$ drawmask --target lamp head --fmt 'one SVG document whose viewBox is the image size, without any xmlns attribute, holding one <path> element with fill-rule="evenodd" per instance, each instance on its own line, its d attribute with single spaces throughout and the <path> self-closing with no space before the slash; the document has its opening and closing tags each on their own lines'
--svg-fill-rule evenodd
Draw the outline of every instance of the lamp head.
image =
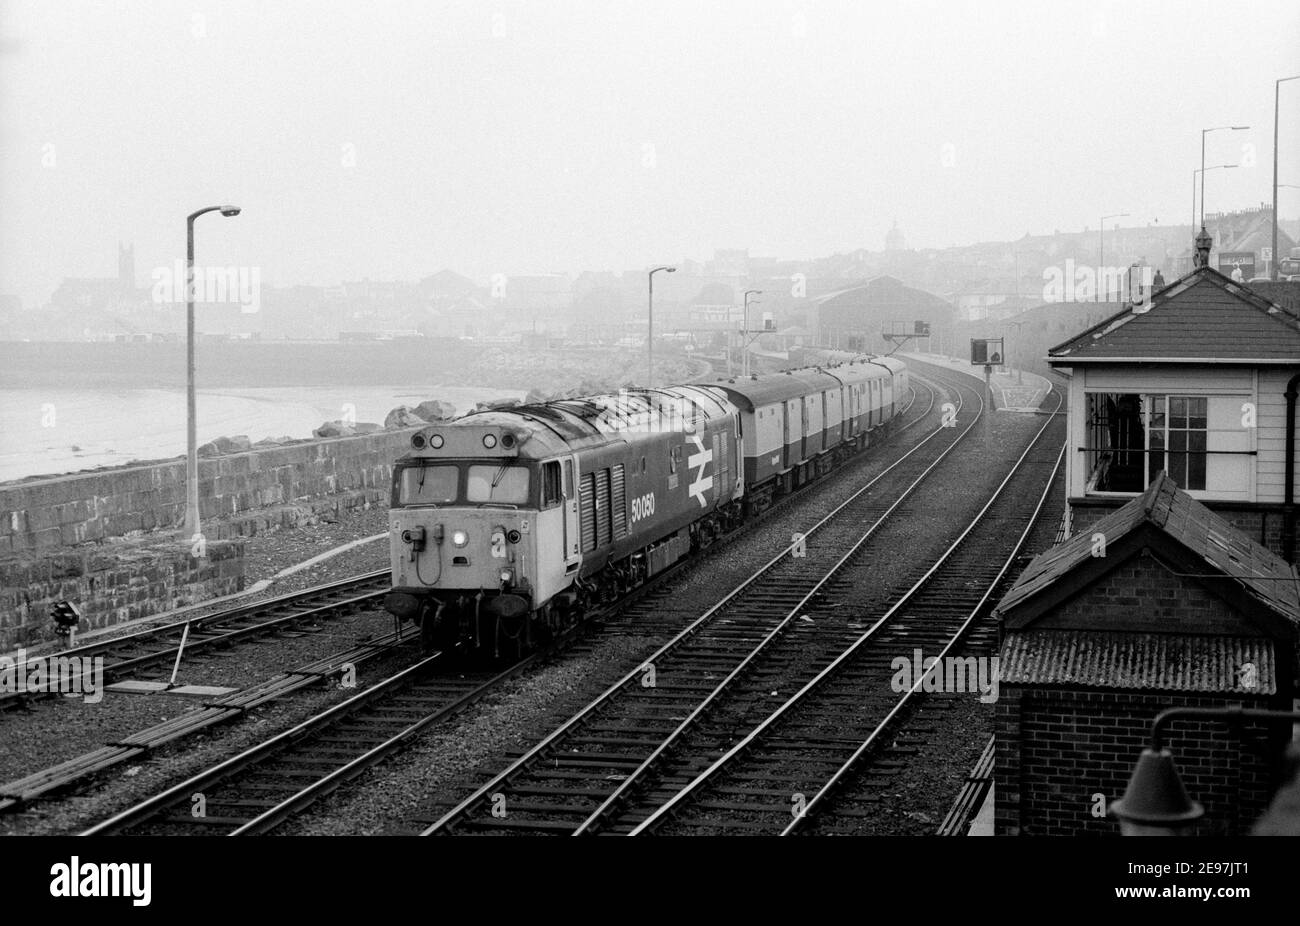
<svg viewBox="0 0 1300 926">
<path fill-rule="evenodd" d="M 236 216 L 240 214 L 241 208 L 233 205 L 225 205 L 220 207 L 221 215 L 228 217 Z"/>
<path fill-rule="evenodd" d="M 1156 750 L 1145 748 L 1136 764 L 1124 796 L 1111 804 L 1111 812 L 1120 822 L 1124 835 L 1172 835 L 1189 826 L 1205 813 L 1202 805 L 1190 799 L 1179 776 L 1171 752 L 1166 749 Z"/>
</svg>

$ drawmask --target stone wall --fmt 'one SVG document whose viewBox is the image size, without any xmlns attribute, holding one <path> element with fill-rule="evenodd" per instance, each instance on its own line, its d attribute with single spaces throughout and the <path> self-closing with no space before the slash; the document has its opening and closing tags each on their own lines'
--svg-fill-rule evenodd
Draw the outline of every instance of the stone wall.
<svg viewBox="0 0 1300 926">
<path fill-rule="evenodd" d="M 214 541 L 206 544 L 205 555 L 197 558 L 172 535 L 91 545 L 39 555 L 27 554 L 0 558 L 0 652 L 49 641 L 55 637 L 48 607 L 57 600 L 73 601 L 83 614 L 79 633 L 243 590 L 243 541 Z"/>
<path fill-rule="evenodd" d="M 201 516 L 210 527 L 209 539 L 252 534 L 265 527 L 296 523 L 301 515 L 387 503 L 393 462 L 408 450 L 412 428 L 260 448 L 199 461 Z M 155 530 L 178 528 L 183 521 L 185 504 L 185 467 L 183 459 L 158 464 L 124 467 L 81 474 L 27 480 L 0 485 L 0 560 L 15 554 L 38 553 Z"/>
</svg>

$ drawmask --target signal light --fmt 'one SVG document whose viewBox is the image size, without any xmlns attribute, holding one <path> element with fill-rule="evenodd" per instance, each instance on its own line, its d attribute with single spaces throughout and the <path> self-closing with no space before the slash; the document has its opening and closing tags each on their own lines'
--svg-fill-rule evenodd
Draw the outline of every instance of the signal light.
<svg viewBox="0 0 1300 926">
<path fill-rule="evenodd" d="M 506 449 L 512 448 L 515 444 L 515 436 L 509 433 L 504 433 L 501 439 L 501 446 Z"/>
<path fill-rule="evenodd" d="M 519 531 L 515 529 L 510 529 L 506 536 L 508 541 L 513 544 L 519 543 L 521 539 L 521 535 Z"/>
<path fill-rule="evenodd" d="M 497 437 L 493 434 L 484 434 L 482 441 L 485 448 L 492 449 L 496 447 L 497 443 Z"/>
<path fill-rule="evenodd" d="M 429 439 L 429 445 L 434 449 L 441 449 L 444 445 L 444 439 L 442 435 L 434 432 Z"/>
<path fill-rule="evenodd" d="M 419 433 L 412 435 L 411 443 L 414 448 L 418 450 L 424 448 L 426 442 L 424 436 Z"/>
<path fill-rule="evenodd" d="M 81 613 L 72 602 L 64 600 L 53 603 L 51 607 L 49 613 L 55 625 L 55 633 L 60 636 L 68 637 L 81 621 Z"/>
</svg>

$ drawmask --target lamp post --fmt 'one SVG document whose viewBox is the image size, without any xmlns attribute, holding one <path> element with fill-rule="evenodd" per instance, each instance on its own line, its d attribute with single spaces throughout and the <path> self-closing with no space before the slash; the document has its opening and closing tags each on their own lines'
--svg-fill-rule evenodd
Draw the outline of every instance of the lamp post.
<svg viewBox="0 0 1300 926">
<path fill-rule="evenodd" d="M 669 266 L 661 266 L 653 269 L 649 272 L 648 279 L 649 283 L 647 349 L 648 364 L 646 388 L 653 388 L 653 280 L 654 274 L 661 271 L 675 272 L 677 268 Z"/>
<path fill-rule="evenodd" d="M 1104 225 L 1106 220 L 1111 218 L 1128 217 L 1128 213 L 1118 214 L 1103 215 L 1101 218 L 1101 225 L 1099 229 L 1099 261 L 1097 271 L 1096 301 L 1100 303 L 1100 289 L 1102 280 L 1104 277 L 1103 269 L 1104 265 Z"/>
<path fill-rule="evenodd" d="M 1018 385 L 1023 385 L 1023 346 L 1020 340 L 1020 334 L 1022 327 L 1027 323 L 1024 321 L 1011 321 L 1007 323 L 1009 327 L 1014 327 L 1017 332 L 1016 338 L 1017 348 L 1017 379 Z"/>
<path fill-rule="evenodd" d="M 1195 237 L 1196 229 L 1196 192 L 1197 188 L 1196 179 L 1198 174 L 1202 174 L 1201 181 L 1202 202 L 1204 197 L 1204 173 L 1216 169 L 1234 169 L 1239 166 L 1235 164 L 1223 164 L 1221 165 L 1214 165 L 1193 170 L 1193 207 L 1191 225 L 1191 229 Z"/>
<path fill-rule="evenodd" d="M 1111 804 L 1110 812 L 1118 818 L 1124 835 L 1173 835 L 1195 822 L 1205 813 L 1202 805 L 1190 799 L 1181 781 L 1171 752 L 1163 746 L 1161 733 L 1164 726 L 1176 719 L 1232 721 L 1253 720 L 1300 722 L 1300 712 L 1236 707 L 1217 708 L 1173 708 L 1161 712 L 1152 723 L 1150 746 L 1143 749 L 1135 766 L 1124 796 Z"/>
<path fill-rule="evenodd" d="M 1211 132 L 1224 130 L 1239 131 L 1248 130 L 1250 126 L 1220 126 L 1202 129 L 1201 169 L 1203 174 L 1205 168 L 1205 145 L 1206 135 Z M 1202 176 L 1201 197 L 1201 224 L 1204 225 L 1204 208 L 1205 204 L 1204 189 L 1204 176 Z"/>
<path fill-rule="evenodd" d="M 742 336 L 741 340 L 742 356 L 742 376 L 748 377 L 749 373 L 748 342 L 748 313 L 749 297 L 752 295 L 757 295 L 763 292 L 755 289 L 744 292 L 744 306 L 742 324 Z"/>
<path fill-rule="evenodd" d="M 1273 258 L 1271 262 L 1270 278 L 1275 281 L 1278 279 L 1277 269 L 1278 261 L 1278 205 L 1277 201 L 1278 177 L 1278 129 L 1280 86 L 1284 82 L 1300 79 L 1300 75 L 1275 80 L 1274 144 L 1273 169 L 1273 210 L 1271 236 L 1271 242 Z"/>
<path fill-rule="evenodd" d="M 198 479 L 195 377 L 195 321 L 194 252 L 194 222 L 200 215 L 219 210 L 223 216 L 230 217 L 240 215 L 240 208 L 232 205 L 222 205 L 201 209 L 187 216 L 187 255 L 186 278 L 187 326 L 187 460 L 186 475 L 187 497 L 184 529 L 187 543 L 191 543 L 200 532 L 200 516 L 198 494 Z"/>
</svg>

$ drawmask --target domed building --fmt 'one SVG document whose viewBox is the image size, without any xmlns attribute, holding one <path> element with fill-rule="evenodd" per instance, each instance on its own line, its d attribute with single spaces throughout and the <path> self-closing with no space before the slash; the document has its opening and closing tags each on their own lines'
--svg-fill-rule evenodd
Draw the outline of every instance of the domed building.
<svg viewBox="0 0 1300 926">
<path fill-rule="evenodd" d="M 892 227 L 887 233 L 885 237 L 885 250 L 888 252 L 894 252 L 906 250 L 906 244 L 904 236 L 898 226 L 897 220 L 895 219 Z"/>
</svg>

